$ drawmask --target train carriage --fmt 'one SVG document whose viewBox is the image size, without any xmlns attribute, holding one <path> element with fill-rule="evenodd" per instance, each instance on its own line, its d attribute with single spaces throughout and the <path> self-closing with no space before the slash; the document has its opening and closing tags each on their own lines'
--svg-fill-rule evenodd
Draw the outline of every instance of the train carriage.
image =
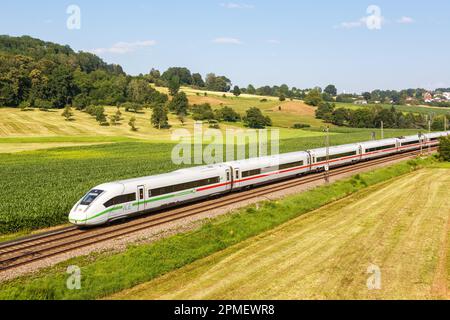
<svg viewBox="0 0 450 320">
<path fill-rule="evenodd" d="M 417 150 L 423 147 L 427 146 L 427 144 L 426 137 L 423 135 L 419 137 L 419 135 L 415 135 L 411 136 L 403 137 L 399 138 L 400 145 L 399 148 L 399 152 L 405 152 L 413 150 Z"/>
<path fill-rule="evenodd" d="M 293 152 L 295 153 L 282 154 L 274 156 L 269 156 L 239 161 L 234 161 L 226 163 L 226 164 L 234 169 L 233 184 L 233 189 L 240 189 L 281 179 L 285 179 L 294 176 L 307 173 L 310 171 L 310 158 L 308 152 Z"/>
<path fill-rule="evenodd" d="M 348 145 L 333 146 L 328 148 L 328 158 L 327 155 L 327 148 L 312 149 L 308 151 L 310 153 L 312 161 L 311 170 L 314 171 L 318 171 L 325 170 L 327 166 L 330 168 L 350 164 L 361 160 L 361 149 L 359 144 L 346 144 Z"/>
<path fill-rule="evenodd" d="M 385 156 L 397 153 L 400 145 L 398 139 L 395 138 L 391 139 L 386 139 L 373 141 L 369 141 L 360 143 L 362 151 L 362 160 L 366 160 Z"/>
</svg>

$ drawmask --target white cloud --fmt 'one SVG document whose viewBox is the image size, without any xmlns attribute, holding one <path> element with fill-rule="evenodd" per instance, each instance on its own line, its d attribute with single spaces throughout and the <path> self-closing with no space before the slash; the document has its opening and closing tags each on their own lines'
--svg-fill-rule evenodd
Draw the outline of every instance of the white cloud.
<svg viewBox="0 0 450 320">
<path fill-rule="evenodd" d="M 282 43 L 278 40 L 274 39 L 271 39 L 267 40 L 267 43 L 272 44 L 278 44 Z"/>
<path fill-rule="evenodd" d="M 343 22 L 341 23 L 337 26 L 334 28 L 340 28 L 349 29 L 358 28 L 364 26 L 365 22 L 365 18 L 361 18 L 360 20 L 347 22 Z"/>
<path fill-rule="evenodd" d="M 150 47 L 156 45 L 156 41 L 152 40 L 144 40 L 146 41 L 126 42 L 119 42 L 113 45 L 112 47 L 108 48 L 99 48 L 91 50 L 89 51 L 96 54 L 110 53 L 115 54 L 125 54 L 133 52 L 139 49 L 139 48 Z"/>
<path fill-rule="evenodd" d="M 415 22 L 416 21 L 412 18 L 407 16 L 404 16 L 397 20 L 397 23 L 402 24 L 411 24 Z"/>
<path fill-rule="evenodd" d="M 378 29 L 382 27 L 386 22 L 385 18 L 381 16 L 379 17 L 375 17 L 376 21 L 372 20 L 368 21 L 368 19 L 375 19 L 370 17 L 366 16 L 368 17 L 363 17 L 358 20 L 353 21 L 343 22 L 333 28 L 337 29 L 352 29 L 356 28 L 365 27 L 369 29 Z M 372 26 L 372 25 L 374 23 L 379 25 L 375 27 Z"/>
<path fill-rule="evenodd" d="M 219 44 L 231 44 L 238 45 L 242 44 L 241 40 L 240 40 L 236 38 L 221 37 L 213 40 L 214 43 Z"/>
<path fill-rule="evenodd" d="M 221 3 L 220 6 L 225 8 L 228 9 L 253 9 L 254 7 L 255 6 L 243 3 L 237 3 L 229 2 L 227 3 Z"/>
</svg>

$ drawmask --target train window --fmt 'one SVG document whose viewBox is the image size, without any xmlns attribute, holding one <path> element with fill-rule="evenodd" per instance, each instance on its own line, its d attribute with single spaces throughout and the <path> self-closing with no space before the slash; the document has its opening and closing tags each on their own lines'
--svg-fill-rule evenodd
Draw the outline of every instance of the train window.
<svg viewBox="0 0 450 320">
<path fill-rule="evenodd" d="M 244 171 L 242 173 L 242 177 L 244 178 L 252 176 L 255 176 L 261 174 L 261 169 L 254 169 L 256 170 Z"/>
<path fill-rule="evenodd" d="M 303 166 L 304 165 L 304 161 L 297 161 L 299 162 L 295 162 L 283 164 L 279 165 L 279 169 L 281 170 L 297 167 Z"/>
<path fill-rule="evenodd" d="M 144 199 L 144 188 L 142 187 L 140 188 L 139 189 L 139 199 L 142 200 Z"/>
<path fill-rule="evenodd" d="M 351 152 L 343 153 L 339 154 L 335 154 L 329 155 L 329 160 L 332 160 L 341 158 L 350 156 L 357 155 L 357 151 L 353 151 Z M 327 161 L 327 157 L 326 156 L 324 157 L 319 157 L 317 158 L 317 162 Z"/>
<path fill-rule="evenodd" d="M 228 182 L 230 179 L 230 172 L 228 172 L 226 173 L 227 179 Z"/>
<path fill-rule="evenodd" d="M 239 170 L 236 170 L 236 179 L 239 179 Z"/>
<path fill-rule="evenodd" d="M 105 207 L 107 208 L 112 206 L 121 204 L 131 202 L 136 200 L 136 195 L 135 193 L 131 193 L 129 194 L 122 195 L 111 199 L 105 203 L 104 204 Z"/>
<path fill-rule="evenodd" d="M 220 182 L 220 177 L 215 177 L 211 178 L 184 183 L 176 185 L 171 186 L 167 186 L 150 190 L 149 191 L 149 197 L 161 196 L 162 195 L 176 192 L 195 188 L 199 187 L 204 186 L 215 184 Z"/>
<path fill-rule="evenodd" d="M 394 144 L 392 145 L 383 146 L 372 148 L 366 149 L 366 152 L 372 152 L 382 150 L 394 148 L 397 146 Z"/>
<path fill-rule="evenodd" d="M 95 190 L 91 190 L 82 200 L 80 204 L 83 205 L 90 205 L 98 196 L 104 192 L 103 190 L 97 190 L 93 189 Z"/>
<path fill-rule="evenodd" d="M 402 146 L 417 144 L 419 144 L 420 141 L 419 140 L 415 140 L 415 141 L 406 142 L 402 143 Z"/>
</svg>

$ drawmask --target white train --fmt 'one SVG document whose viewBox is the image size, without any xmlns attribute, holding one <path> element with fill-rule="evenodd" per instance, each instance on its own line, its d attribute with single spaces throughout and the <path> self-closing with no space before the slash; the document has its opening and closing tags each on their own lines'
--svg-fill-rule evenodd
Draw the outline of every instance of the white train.
<svg viewBox="0 0 450 320">
<path fill-rule="evenodd" d="M 254 186 L 326 169 L 362 161 L 432 146 L 439 144 L 439 137 L 449 136 L 450 132 L 437 132 L 423 135 L 420 139 L 418 135 L 405 137 L 364 142 L 330 147 L 327 161 L 326 148 L 322 148 L 245 160 L 179 170 L 170 173 L 102 184 L 89 191 L 72 209 L 69 216 L 69 221 L 73 224 L 80 226 L 97 226 L 138 213 L 149 212 L 236 191 Z"/>
</svg>

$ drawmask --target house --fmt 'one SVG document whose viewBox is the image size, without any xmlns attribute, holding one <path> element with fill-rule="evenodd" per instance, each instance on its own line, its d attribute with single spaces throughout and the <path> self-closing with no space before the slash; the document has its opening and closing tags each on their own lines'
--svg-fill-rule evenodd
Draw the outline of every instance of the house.
<svg viewBox="0 0 450 320">
<path fill-rule="evenodd" d="M 353 104 L 358 105 L 366 105 L 368 104 L 367 100 L 357 100 L 353 102 L 355 103 Z"/>
<path fill-rule="evenodd" d="M 450 92 L 444 92 L 443 95 L 446 100 L 450 100 Z"/>
<path fill-rule="evenodd" d="M 424 102 L 429 103 L 433 101 L 433 95 L 429 92 L 427 92 L 423 94 L 423 96 Z"/>
</svg>

